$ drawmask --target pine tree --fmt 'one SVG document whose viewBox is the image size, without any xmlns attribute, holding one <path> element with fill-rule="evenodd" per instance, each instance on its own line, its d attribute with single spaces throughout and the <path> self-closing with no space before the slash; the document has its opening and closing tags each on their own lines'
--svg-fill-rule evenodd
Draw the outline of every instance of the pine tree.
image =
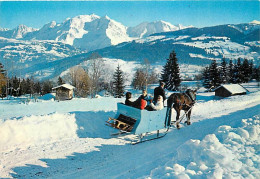
<svg viewBox="0 0 260 179">
<path fill-rule="evenodd" d="M 119 64 L 113 76 L 113 89 L 114 97 L 116 98 L 120 98 L 124 96 L 124 83 L 123 74 L 122 69 L 121 71 Z"/>
<path fill-rule="evenodd" d="M 220 86 L 221 82 L 220 79 L 220 75 L 216 61 L 217 60 L 213 60 L 211 64 L 209 69 L 210 73 L 210 78 L 212 85 L 213 88 L 215 88 L 219 86 Z"/>
<path fill-rule="evenodd" d="M 220 79 L 221 83 L 225 84 L 226 82 L 227 84 L 227 66 L 225 58 L 223 58 L 221 63 L 220 74 Z"/>
<path fill-rule="evenodd" d="M 180 72 L 178 63 L 178 59 L 176 58 L 176 54 L 173 50 L 170 54 L 169 59 L 168 58 L 165 66 L 164 67 L 161 76 L 161 80 L 165 82 L 166 83 L 165 87 L 166 89 L 175 91 L 178 90 L 179 87 L 181 82 L 180 76 Z"/>
<path fill-rule="evenodd" d="M 237 78 L 236 83 L 242 83 L 244 78 L 242 71 L 241 59 L 239 58 L 238 58 L 236 66 L 237 67 L 236 72 L 237 72 L 236 76 Z"/>
<path fill-rule="evenodd" d="M 246 59 L 245 58 L 241 67 L 242 79 L 243 77 L 242 82 L 249 82 L 250 78 L 251 80 L 251 74 L 252 76 L 249 63 L 250 62 Z"/>
<path fill-rule="evenodd" d="M 234 83 L 233 78 L 234 74 L 233 70 L 234 72 L 234 65 L 232 60 L 229 61 L 228 72 L 228 76 L 227 81 L 228 79 L 228 83 Z"/>
<path fill-rule="evenodd" d="M 20 90 L 20 94 L 22 95 L 26 94 L 26 83 L 25 79 L 23 79 L 22 78 L 21 83 L 20 87 L 21 85 Z"/>
<path fill-rule="evenodd" d="M 58 85 L 60 85 L 64 84 L 64 81 L 63 80 L 59 75 L 58 80 Z"/>
<path fill-rule="evenodd" d="M 254 74 L 253 69 L 254 69 L 253 60 L 251 60 L 249 64 L 249 68 L 250 78 L 251 81 L 253 78 L 253 72 Z"/>
<path fill-rule="evenodd" d="M 232 82 L 232 83 L 236 84 L 239 83 L 239 69 L 237 64 L 236 62 L 233 69 Z"/>
<path fill-rule="evenodd" d="M 210 78 L 210 74 L 209 67 L 205 67 L 204 71 L 203 72 L 203 85 L 206 89 L 210 89 L 212 86 Z"/>
<path fill-rule="evenodd" d="M 260 66 L 257 67 L 259 68 L 254 68 L 254 76 L 257 82 L 260 82 Z"/>
<path fill-rule="evenodd" d="M 42 93 L 43 95 L 49 93 L 51 93 L 53 86 L 51 81 L 47 80 L 48 81 L 44 81 L 42 85 Z"/>
<path fill-rule="evenodd" d="M 4 96 L 6 96 L 5 92 L 6 93 L 7 82 L 7 78 L 5 74 L 6 70 L 4 70 L 4 66 L 0 63 L 0 97 L 3 99 Z"/>
</svg>

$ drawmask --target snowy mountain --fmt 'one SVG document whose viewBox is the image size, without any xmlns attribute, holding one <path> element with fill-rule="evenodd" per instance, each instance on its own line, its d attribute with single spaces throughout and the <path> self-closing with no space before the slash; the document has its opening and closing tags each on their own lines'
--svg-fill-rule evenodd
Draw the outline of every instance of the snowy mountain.
<svg viewBox="0 0 260 179">
<path fill-rule="evenodd" d="M 0 37 L 19 39 L 28 40 L 52 40 L 58 42 L 62 42 L 66 44 L 73 45 L 74 47 L 89 51 L 99 49 L 113 45 L 116 45 L 123 42 L 127 42 L 141 37 L 146 37 L 154 33 L 166 32 L 171 31 L 187 28 L 181 25 L 175 26 L 167 22 L 162 21 L 150 22 L 146 22 L 139 25 L 135 27 L 130 27 L 128 28 L 115 20 L 111 19 L 107 16 L 101 17 L 94 14 L 89 15 L 83 15 L 77 16 L 73 18 L 67 18 L 64 22 L 60 23 L 53 21 L 45 25 L 39 30 L 28 27 L 21 25 L 14 29 L 10 30 L 0 29 Z"/>
<path fill-rule="evenodd" d="M 38 30 L 31 27 L 28 27 L 24 25 L 20 25 L 15 28 L 11 30 L 7 29 L 0 29 L 0 37 L 10 38 L 19 39 L 23 38 L 25 36 L 29 33 L 36 31 Z"/>
<path fill-rule="evenodd" d="M 156 21 L 154 22 L 145 22 L 138 25 L 134 27 L 129 27 L 127 30 L 128 33 L 130 37 L 134 37 L 141 38 L 146 37 L 152 34 L 164 32 L 174 31 L 184 29 L 189 27 L 186 27 L 179 24 L 178 26 L 175 26 L 167 22 L 163 21 Z"/>
<path fill-rule="evenodd" d="M 193 64 L 198 65 L 209 64 L 212 59 L 220 60 L 223 58 L 230 59 L 245 58 L 255 60 L 256 63 L 260 63 L 260 53 L 259 55 L 260 46 L 259 42 L 260 38 L 260 25 L 258 24 L 246 23 L 248 24 L 232 24 L 209 27 L 201 28 L 189 28 L 176 31 L 167 32 L 154 34 L 148 37 L 117 45 L 98 50 L 96 51 L 104 57 L 114 58 L 132 61 L 142 61 L 146 58 L 153 63 L 165 63 L 164 60 L 168 58 L 168 56 L 172 50 L 175 50 L 180 63 Z"/>
<path fill-rule="evenodd" d="M 45 25 L 38 31 L 29 34 L 23 39 L 29 40 L 33 39 L 42 40 L 53 40 L 58 42 L 62 42 L 66 44 L 73 45 L 74 47 L 90 51 L 93 50 L 102 48 L 113 45 L 116 45 L 122 42 L 130 41 L 131 40 L 126 32 L 126 27 L 120 23 L 113 20 L 106 16 L 104 17 L 100 17 L 94 14 L 90 15 L 82 15 L 67 19 L 63 22 L 59 24 L 54 21 L 49 23 Z"/>
</svg>

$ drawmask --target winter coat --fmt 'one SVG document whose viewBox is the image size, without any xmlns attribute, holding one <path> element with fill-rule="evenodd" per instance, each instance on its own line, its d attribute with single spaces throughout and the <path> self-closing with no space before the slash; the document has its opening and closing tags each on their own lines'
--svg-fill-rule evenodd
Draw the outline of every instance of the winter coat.
<svg viewBox="0 0 260 179">
<path fill-rule="evenodd" d="M 133 102 L 128 99 L 125 100 L 125 105 L 132 106 L 133 106 L 134 102 Z"/>
<path fill-rule="evenodd" d="M 164 107 L 163 101 L 161 100 L 159 101 L 157 101 L 155 106 L 152 102 L 150 105 L 150 107 L 154 110 L 162 110 Z M 161 96 L 161 98 L 162 98 L 162 97 Z"/>
<path fill-rule="evenodd" d="M 157 100 L 159 95 L 161 95 L 163 97 L 163 101 L 165 101 L 166 100 L 165 91 L 160 85 L 158 88 L 157 86 L 154 90 L 154 100 Z"/>
<path fill-rule="evenodd" d="M 147 104 L 147 101 L 143 99 L 141 99 L 140 109 L 143 110 L 144 110 Z"/>
<path fill-rule="evenodd" d="M 142 110 L 145 109 L 146 105 L 147 105 L 147 101 L 145 100 L 147 96 L 144 97 L 142 94 L 137 100 L 133 102 L 133 104 L 134 102 L 133 107 L 135 107 Z"/>
</svg>

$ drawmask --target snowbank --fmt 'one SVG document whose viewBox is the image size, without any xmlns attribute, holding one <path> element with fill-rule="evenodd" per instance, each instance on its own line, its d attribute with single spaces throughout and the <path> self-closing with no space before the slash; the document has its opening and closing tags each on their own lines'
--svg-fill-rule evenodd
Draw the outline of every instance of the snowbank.
<svg viewBox="0 0 260 179">
<path fill-rule="evenodd" d="M 260 156 L 258 155 L 260 150 L 259 146 L 260 144 L 260 123 L 259 116 L 256 116 L 252 119 L 243 119 L 237 127 L 233 128 L 227 125 L 221 126 L 212 134 L 205 136 L 203 140 L 189 140 L 178 148 L 176 156 L 163 166 L 152 170 L 150 176 L 147 178 L 260 178 L 259 166 Z"/>
<path fill-rule="evenodd" d="M 69 138 L 77 138 L 77 127 L 75 118 L 75 114 L 62 114 L 56 113 L 50 115 L 36 116 L 24 117 L 20 119 L 7 120 L 3 121 L 0 120 L 0 151 L 10 150 L 14 148 L 18 148 L 29 146 L 36 146 L 45 143 L 50 143 L 56 141 L 63 140 Z"/>
</svg>

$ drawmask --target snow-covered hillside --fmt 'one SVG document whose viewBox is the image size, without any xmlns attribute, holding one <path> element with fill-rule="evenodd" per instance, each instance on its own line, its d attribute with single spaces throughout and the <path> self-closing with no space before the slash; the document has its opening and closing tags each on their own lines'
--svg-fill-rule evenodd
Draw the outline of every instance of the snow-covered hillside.
<svg viewBox="0 0 260 179">
<path fill-rule="evenodd" d="M 37 79 L 37 74 L 43 78 L 49 76 L 45 72 L 53 74 L 55 69 L 50 70 L 46 71 L 47 69 L 52 68 L 51 63 L 61 59 L 81 53 L 81 51 L 71 46 L 60 42 L 46 41 L 35 40 L 29 41 L 10 39 L 0 37 L 0 61 L 5 67 L 13 76 L 26 77 L 34 76 L 34 74 Z"/>
<path fill-rule="evenodd" d="M 117 130 L 105 125 L 105 121 L 116 114 L 116 103 L 125 100 L 108 97 L 90 99 L 75 99 L 61 102 L 57 102 L 52 100 L 46 101 L 44 97 L 37 102 L 30 101 L 26 106 L 20 99 L 10 101 L 0 100 L 0 136 L 0 178 L 7 178 L 88 178 L 209 178 L 260 178 L 259 165 L 260 160 L 259 156 L 260 116 L 259 110 L 260 106 L 260 90 L 254 86 L 247 95 L 224 98 L 215 98 L 213 93 L 198 93 L 197 102 L 193 109 L 191 126 L 183 125 L 179 131 L 173 126 L 165 137 L 133 146 L 130 142 L 135 136 L 129 134 L 121 137 L 109 136 Z M 249 87 L 255 84 L 244 84 Z"/>
<path fill-rule="evenodd" d="M 209 27 L 201 28 L 188 28 L 176 31 L 167 32 L 154 34 L 147 37 L 135 40 L 131 42 L 121 44 L 103 49 L 97 50 L 103 57 L 117 58 L 131 61 L 135 60 L 140 61 L 146 58 L 150 60 L 153 63 L 160 63 L 162 60 L 167 59 L 173 49 L 176 53 L 180 64 L 190 64 L 199 65 L 211 63 L 212 59 L 220 60 L 223 58 L 235 60 L 239 58 L 245 58 L 253 60 L 258 65 L 260 60 L 259 49 L 259 38 L 260 24 L 248 23 L 246 24 L 232 24 Z M 142 50 L 135 50 L 140 49 Z"/>
</svg>

